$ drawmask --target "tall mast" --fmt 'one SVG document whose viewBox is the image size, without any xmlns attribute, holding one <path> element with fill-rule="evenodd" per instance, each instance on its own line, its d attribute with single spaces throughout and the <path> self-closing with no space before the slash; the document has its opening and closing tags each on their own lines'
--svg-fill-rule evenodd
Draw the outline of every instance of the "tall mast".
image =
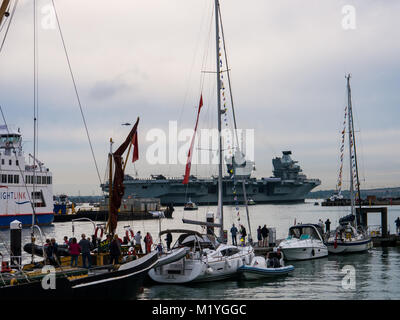
<svg viewBox="0 0 400 320">
<path fill-rule="evenodd" d="M 108 207 L 108 211 L 109 211 L 108 215 L 108 219 L 106 227 L 106 229 L 110 234 L 112 233 L 111 224 L 111 207 L 113 187 L 112 185 L 113 181 L 113 176 L 112 172 L 113 168 L 113 158 L 112 147 L 113 141 L 111 137 L 110 139 L 110 149 L 108 163 L 109 161 L 109 190 Z"/>
<path fill-rule="evenodd" d="M 350 73 L 348 76 L 348 82 L 349 100 L 348 102 L 349 106 L 349 110 L 348 110 L 351 123 L 352 133 L 353 142 L 354 158 L 355 166 L 356 180 L 356 184 L 359 204 L 360 212 L 361 214 L 361 209 L 362 205 L 361 201 L 360 184 L 358 170 L 358 165 L 356 147 L 356 142 L 354 126 L 353 118 L 352 105 L 351 93 L 350 82 Z M 357 224 L 357 218 L 356 220 L 356 226 Z"/>
<path fill-rule="evenodd" d="M 348 104 L 348 120 L 349 142 L 349 159 L 350 171 L 349 169 L 350 175 L 350 192 L 351 210 L 351 214 L 354 215 L 354 194 L 353 175 L 354 177 L 353 168 L 353 150 L 352 141 L 354 144 L 354 134 L 351 122 L 352 120 L 351 98 L 350 78 L 350 74 L 346 75 L 347 82 Z M 355 219 L 357 225 L 357 219 Z"/>
<path fill-rule="evenodd" d="M 223 162 L 222 153 L 222 145 L 221 122 L 221 85 L 220 72 L 221 74 L 220 67 L 220 52 L 219 43 L 220 39 L 219 34 L 219 0 L 215 0 L 215 13 L 216 35 L 216 49 L 217 83 L 217 99 L 218 121 L 219 157 L 218 192 L 218 214 L 220 221 L 221 226 L 220 233 L 220 237 L 223 238 L 223 211 L 222 188 L 222 160 Z"/>
</svg>

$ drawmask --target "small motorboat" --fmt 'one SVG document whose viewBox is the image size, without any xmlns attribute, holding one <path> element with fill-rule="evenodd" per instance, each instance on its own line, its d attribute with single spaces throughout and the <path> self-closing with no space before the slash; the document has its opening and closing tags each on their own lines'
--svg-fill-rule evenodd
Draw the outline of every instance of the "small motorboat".
<svg viewBox="0 0 400 320">
<path fill-rule="evenodd" d="M 251 198 L 249 198 L 247 202 L 248 205 L 256 205 L 256 202 Z"/>
<path fill-rule="evenodd" d="M 184 205 L 184 210 L 198 210 L 198 205 L 197 207 L 196 203 L 192 202 L 190 198 L 189 197 L 189 201 Z"/>
<path fill-rule="evenodd" d="M 294 270 L 294 266 L 290 265 L 286 266 L 284 265 L 283 256 L 282 252 L 272 252 L 268 254 L 267 259 L 259 256 L 254 257 L 250 265 L 245 265 L 241 266 L 238 270 L 242 277 L 248 280 L 254 280 L 263 278 L 268 277 L 272 277 L 283 276 L 288 274 Z"/>
<path fill-rule="evenodd" d="M 286 260 L 305 260 L 319 258 L 324 257 L 328 255 L 328 248 L 324 243 L 322 230 L 320 226 L 316 224 L 302 224 L 293 226 L 289 229 L 289 233 L 288 238 L 284 240 L 279 244 L 279 248 L 283 251 Z"/>
</svg>

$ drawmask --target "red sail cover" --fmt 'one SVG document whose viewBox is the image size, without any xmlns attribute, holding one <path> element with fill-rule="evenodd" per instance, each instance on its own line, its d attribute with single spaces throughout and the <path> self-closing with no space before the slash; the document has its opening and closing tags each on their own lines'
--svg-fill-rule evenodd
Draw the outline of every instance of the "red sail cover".
<svg viewBox="0 0 400 320">
<path fill-rule="evenodd" d="M 199 105 L 196 122 L 195 128 L 191 143 L 190 148 L 188 154 L 187 162 L 186 166 L 185 175 L 182 183 L 184 184 L 188 184 L 190 173 L 191 163 L 192 155 L 194 144 L 196 134 L 197 130 L 198 123 L 200 111 L 203 104 L 202 93 L 201 95 Z"/>
<path fill-rule="evenodd" d="M 137 129 L 133 136 L 132 143 L 132 144 L 134 148 L 133 152 L 132 163 L 139 159 L 138 141 L 138 138 Z"/>
<path fill-rule="evenodd" d="M 123 195 L 124 195 L 124 184 L 123 186 L 124 173 L 122 160 L 123 160 L 122 156 L 132 141 L 137 131 L 137 127 L 139 122 L 139 117 L 134 126 L 130 132 L 124 143 L 113 153 L 113 157 L 115 166 L 111 203 L 109 215 L 109 230 L 114 234 L 117 227 L 118 215 L 118 209 L 120 208 Z"/>
</svg>

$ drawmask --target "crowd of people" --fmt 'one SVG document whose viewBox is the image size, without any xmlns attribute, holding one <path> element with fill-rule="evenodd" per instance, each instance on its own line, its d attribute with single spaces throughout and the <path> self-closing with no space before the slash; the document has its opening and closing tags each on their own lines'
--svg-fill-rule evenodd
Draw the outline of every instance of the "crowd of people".
<svg viewBox="0 0 400 320">
<path fill-rule="evenodd" d="M 106 249 L 105 252 L 108 252 L 110 257 L 109 262 L 111 264 L 119 264 L 122 253 L 121 245 L 131 246 L 127 254 L 130 255 L 144 254 L 142 246 L 142 237 L 143 238 L 145 253 L 150 253 L 152 248 L 153 242 L 151 234 L 147 232 L 144 239 L 141 234 L 141 230 L 136 233 L 130 240 L 126 235 L 122 241 L 117 234 L 112 235 L 107 235 L 105 240 L 101 242 L 94 234 L 92 240 L 84 234 L 81 235 L 81 239 L 79 241 L 74 237 L 68 238 L 66 235 L 63 240 L 63 252 L 61 252 L 60 247 L 56 241 L 55 238 L 47 239 L 44 248 L 45 257 L 48 263 L 55 266 L 59 266 L 60 262 L 59 257 L 67 251 L 71 259 L 70 267 L 78 267 L 78 262 L 79 256 L 81 256 L 82 268 L 92 268 L 92 263 L 91 252 L 101 243 L 104 243 Z M 168 249 L 173 238 L 171 237 L 170 242 L 167 241 Z"/>
<path fill-rule="evenodd" d="M 230 230 L 231 235 L 232 239 L 232 244 L 237 246 L 238 245 L 237 240 L 237 235 L 240 234 L 240 245 L 243 246 L 246 244 L 246 240 L 247 234 L 246 228 L 242 225 L 240 224 L 239 226 L 240 230 L 238 230 L 234 223 Z M 260 247 L 264 247 L 268 246 L 269 233 L 269 229 L 268 229 L 265 224 L 264 227 L 259 226 L 257 230 L 257 234 L 258 246 Z M 248 241 L 251 241 L 252 239 L 248 237 Z"/>
</svg>

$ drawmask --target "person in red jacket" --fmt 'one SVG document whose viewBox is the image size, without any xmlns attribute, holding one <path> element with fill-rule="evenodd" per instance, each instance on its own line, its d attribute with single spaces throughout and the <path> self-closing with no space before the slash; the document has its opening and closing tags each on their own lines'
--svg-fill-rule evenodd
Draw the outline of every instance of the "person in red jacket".
<svg viewBox="0 0 400 320">
<path fill-rule="evenodd" d="M 80 252 L 81 250 L 76 238 L 72 238 L 71 244 L 69 246 L 69 252 L 71 256 L 71 267 L 72 267 L 74 263 L 76 267 L 78 263 L 78 257 L 80 254 Z"/>
<path fill-rule="evenodd" d="M 148 231 L 144 239 L 146 250 L 146 254 L 151 252 L 151 247 L 153 243 L 153 241 L 151 236 L 149 232 Z"/>
</svg>

